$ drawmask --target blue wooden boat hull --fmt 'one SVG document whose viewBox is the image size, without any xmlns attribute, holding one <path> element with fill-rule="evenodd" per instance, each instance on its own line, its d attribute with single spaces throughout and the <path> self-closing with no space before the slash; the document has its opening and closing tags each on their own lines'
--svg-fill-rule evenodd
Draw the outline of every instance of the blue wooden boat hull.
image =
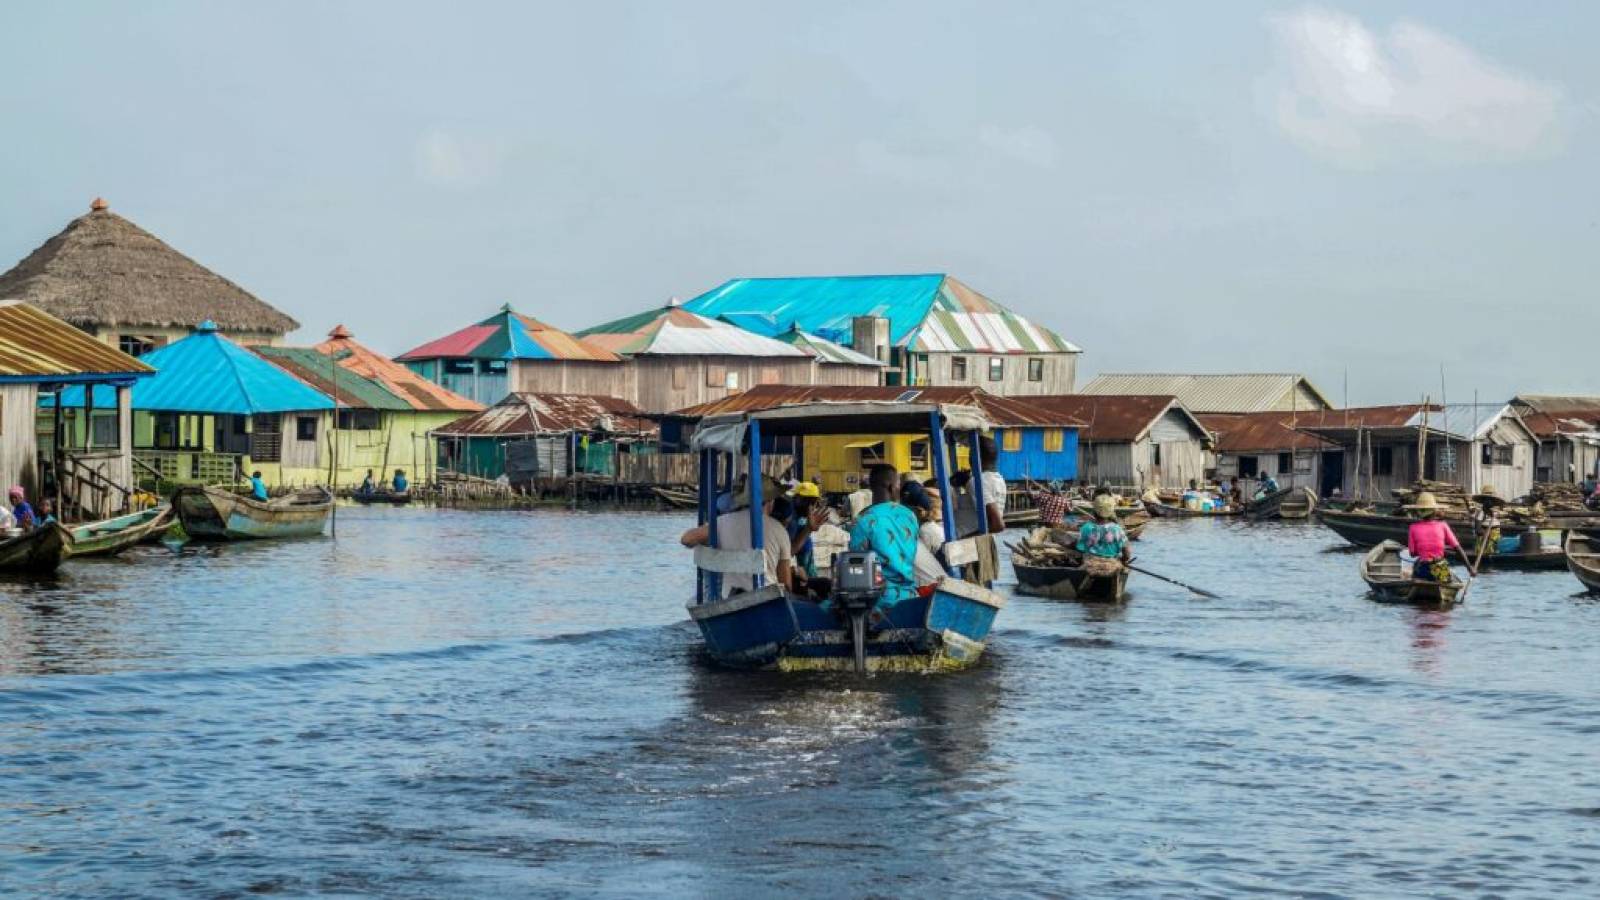
<svg viewBox="0 0 1600 900">
<path fill-rule="evenodd" d="M 854 671 L 853 650 L 849 633 L 834 614 L 815 603 L 786 596 L 775 586 L 706 604 L 690 605 L 689 612 L 703 633 L 709 655 L 720 664 L 742 668 L 769 668 L 787 671 Z M 867 663 L 870 671 L 934 671 L 962 669 L 978 661 L 1004 598 L 986 589 L 952 579 L 942 584 L 930 597 L 905 600 L 890 610 L 887 627 L 868 636 Z"/>
</svg>

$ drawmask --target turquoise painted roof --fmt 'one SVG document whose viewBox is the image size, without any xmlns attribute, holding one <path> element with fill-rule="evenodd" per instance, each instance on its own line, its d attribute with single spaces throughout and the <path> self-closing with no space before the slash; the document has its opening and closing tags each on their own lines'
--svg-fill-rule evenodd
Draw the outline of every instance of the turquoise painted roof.
<svg viewBox="0 0 1600 900">
<path fill-rule="evenodd" d="M 333 409 L 332 400 L 274 365 L 216 333 L 211 323 L 203 323 L 200 330 L 181 340 L 143 355 L 140 359 L 157 370 L 154 375 L 136 382 L 131 392 L 131 405 L 135 410 L 244 415 L 293 411 Z M 83 388 L 75 387 L 62 391 L 62 402 L 68 406 L 83 406 Z M 108 407 L 114 404 L 114 392 L 101 387 L 94 395 L 96 407 Z"/>
<path fill-rule="evenodd" d="M 998 304 L 950 275 L 937 274 L 734 279 L 683 304 L 685 309 L 707 317 L 719 318 L 763 336 L 775 337 L 794 327 L 845 346 L 852 343 L 852 319 L 863 316 L 885 317 L 889 320 L 890 344 L 922 352 L 1077 353 L 1080 349 L 1057 334 Z"/>
</svg>

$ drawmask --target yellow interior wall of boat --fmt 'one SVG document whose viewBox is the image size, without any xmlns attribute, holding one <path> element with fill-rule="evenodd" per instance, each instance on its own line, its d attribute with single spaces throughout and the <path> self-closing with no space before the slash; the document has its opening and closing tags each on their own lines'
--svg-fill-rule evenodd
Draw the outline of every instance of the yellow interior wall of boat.
<svg viewBox="0 0 1600 900">
<path fill-rule="evenodd" d="M 916 435 L 855 435 L 808 436 L 804 440 L 804 478 L 817 482 L 823 491 L 829 493 L 846 493 L 860 489 L 861 474 L 865 466 L 880 463 L 892 464 L 900 473 L 911 472 L 921 481 L 933 477 L 932 462 L 927 452 L 928 437 Z M 968 458 L 967 447 L 959 446 L 954 471 L 966 467 Z"/>
</svg>

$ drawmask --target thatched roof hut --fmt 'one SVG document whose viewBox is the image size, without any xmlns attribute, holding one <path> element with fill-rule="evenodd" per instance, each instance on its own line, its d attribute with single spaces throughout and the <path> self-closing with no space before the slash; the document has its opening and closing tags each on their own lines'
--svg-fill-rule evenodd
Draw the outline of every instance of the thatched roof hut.
<svg viewBox="0 0 1600 900">
<path fill-rule="evenodd" d="M 110 211 L 104 200 L 96 199 L 89 213 L 77 218 L 0 277 L 0 300 L 20 300 L 88 331 L 125 326 L 192 330 L 210 319 L 226 333 L 280 336 L 299 327 L 297 321 L 184 255 L 130 221 Z"/>
</svg>

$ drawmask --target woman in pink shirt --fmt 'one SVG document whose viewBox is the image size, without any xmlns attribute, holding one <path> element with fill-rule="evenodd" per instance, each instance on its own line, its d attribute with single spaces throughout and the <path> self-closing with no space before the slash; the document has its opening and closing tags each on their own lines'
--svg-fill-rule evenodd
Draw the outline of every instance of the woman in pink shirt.
<svg viewBox="0 0 1600 900">
<path fill-rule="evenodd" d="M 1449 524 L 1441 519 L 1437 500 L 1431 492 L 1421 492 L 1408 508 L 1417 512 L 1421 518 L 1408 527 L 1408 552 L 1415 558 L 1413 579 L 1440 582 L 1454 580 L 1445 557 L 1448 549 L 1453 548 L 1460 554 L 1471 575 L 1476 576 L 1475 568 L 1456 538 Z"/>
</svg>

